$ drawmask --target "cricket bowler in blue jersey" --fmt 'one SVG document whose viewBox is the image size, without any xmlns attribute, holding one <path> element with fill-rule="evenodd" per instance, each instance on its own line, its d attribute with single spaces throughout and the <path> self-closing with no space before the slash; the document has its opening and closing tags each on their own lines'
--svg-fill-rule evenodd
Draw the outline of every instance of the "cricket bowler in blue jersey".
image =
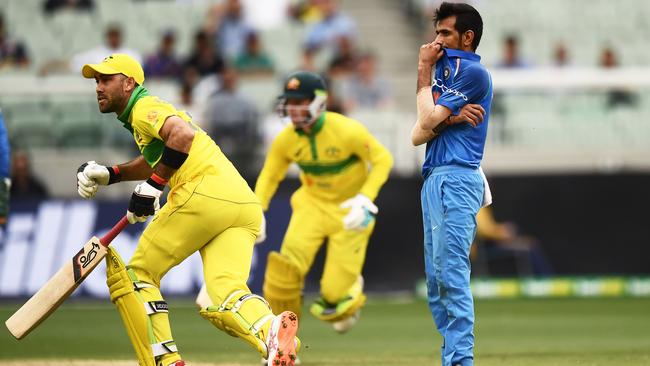
<svg viewBox="0 0 650 366">
<path fill-rule="evenodd" d="M 492 93 L 491 77 L 475 52 L 482 34 L 482 19 L 477 10 L 466 4 L 443 2 L 434 15 L 436 38 L 432 43 L 423 45 L 419 53 L 417 98 L 418 118 L 412 132 L 413 145 L 427 144 L 422 173 L 425 180 L 421 195 L 423 213 L 425 266 L 429 307 L 438 330 L 443 338 L 441 352 L 442 366 L 473 366 L 474 328 L 474 310 L 470 284 L 470 247 L 476 233 L 476 215 L 482 206 L 490 203 L 489 188 L 480 168 L 487 132 Z M 431 77 L 433 66 L 436 73 Z"/>
</svg>

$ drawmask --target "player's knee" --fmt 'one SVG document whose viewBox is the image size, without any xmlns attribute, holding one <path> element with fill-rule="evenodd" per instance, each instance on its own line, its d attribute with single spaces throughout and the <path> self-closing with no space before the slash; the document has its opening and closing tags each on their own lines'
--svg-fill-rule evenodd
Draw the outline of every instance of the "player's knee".
<svg viewBox="0 0 650 366">
<path fill-rule="evenodd" d="M 151 272 L 130 263 L 127 266 L 128 270 L 136 276 L 139 281 L 147 283 L 152 285 L 160 289 L 160 280 L 161 280 L 160 276 L 154 275 Z"/>
</svg>

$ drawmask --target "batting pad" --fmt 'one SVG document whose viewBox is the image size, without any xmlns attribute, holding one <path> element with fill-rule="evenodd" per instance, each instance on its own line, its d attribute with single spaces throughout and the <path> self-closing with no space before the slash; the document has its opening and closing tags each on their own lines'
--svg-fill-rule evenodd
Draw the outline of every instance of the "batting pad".
<svg viewBox="0 0 650 366">
<path fill-rule="evenodd" d="M 243 290 L 236 290 L 228 295 L 222 304 L 218 306 L 210 306 L 200 311 L 200 315 L 231 336 L 239 338 L 245 341 L 255 348 L 260 353 L 263 358 L 267 358 L 268 352 L 265 341 L 271 322 L 274 317 L 268 304 L 262 297 Z"/>
<path fill-rule="evenodd" d="M 298 268 L 285 256 L 278 252 L 269 252 L 263 288 L 263 294 L 274 312 L 278 314 L 287 310 L 294 312 L 300 319 L 303 300 L 302 297 L 302 290 L 304 279 Z"/>
<path fill-rule="evenodd" d="M 116 250 L 109 246 L 107 257 L 107 279 L 111 300 L 117 307 L 137 356 L 140 366 L 148 366 L 167 365 L 181 359 L 172 337 L 168 319 L 168 309 L 167 304 L 163 299 L 158 288 L 150 284 L 138 281 L 135 273 L 127 269 Z"/>
</svg>

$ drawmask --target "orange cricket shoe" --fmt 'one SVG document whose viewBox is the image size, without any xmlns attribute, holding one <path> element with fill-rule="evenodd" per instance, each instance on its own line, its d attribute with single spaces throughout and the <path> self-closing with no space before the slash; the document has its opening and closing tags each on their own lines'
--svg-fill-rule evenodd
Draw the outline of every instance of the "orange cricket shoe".
<svg viewBox="0 0 650 366">
<path fill-rule="evenodd" d="M 295 337 L 298 329 L 298 319 L 295 313 L 288 311 L 284 311 L 273 319 L 267 339 L 266 343 L 268 348 L 268 366 L 294 366 L 297 354 Z"/>
</svg>

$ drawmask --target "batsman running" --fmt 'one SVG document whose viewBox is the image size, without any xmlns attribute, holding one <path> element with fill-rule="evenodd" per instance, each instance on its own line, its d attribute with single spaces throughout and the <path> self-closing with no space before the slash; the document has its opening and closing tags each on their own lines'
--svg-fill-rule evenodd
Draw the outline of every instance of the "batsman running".
<svg viewBox="0 0 650 366">
<path fill-rule="evenodd" d="M 288 311 L 275 316 L 266 300 L 251 293 L 246 284 L 251 264 L 254 243 L 259 233 L 263 215 L 259 201 L 235 168 L 206 133 L 193 123 L 189 115 L 157 97 L 149 95 L 143 84 L 145 79 L 142 67 L 135 59 L 123 54 L 113 54 L 98 64 L 83 65 L 82 73 L 85 78 L 95 78 L 98 106 L 102 113 L 116 113 L 123 126 L 132 133 L 141 154 L 138 158 L 120 165 L 106 166 L 90 161 L 80 166 L 77 173 L 78 193 L 87 200 L 95 195 L 99 187 L 124 181 L 145 180 L 136 186 L 129 204 L 127 216 L 130 223 L 145 222 L 150 215 L 154 217 L 141 235 L 135 253 L 126 266 L 113 247 L 107 255 L 107 282 L 111 299 L 119 311 L 141 366 L 180 366 L 185 365 L 173 339 L 168 318 L 168 307 L 159 290 L 162 276 L 197 250 L 201 254 L 208 295 L 214 305 L 201 309 L 200 314 L 220 329 L 249 343 L 272 365 L 293 365 L 299 341 L 295 337 L 298 325 L 296 315 Z M 160 209 L 159 200 L 166 185 L 170 187 L 166 204 Z"/>
<path fill-rule="evenodd" d="M 292 120 L 290 124 L 282 130 L 272 143 L 263 168 L 256 183 L 255 191 L 265 212 L 279 184 L 284 178 L 291 163 L 299 165 L 301 186 L 291 197 L 292 216 L 280 252 L 269 253 L 263 288 L 264 296 L 275 311 L 291 311 L 300 317 L 304 279 L 320 247 L 327 240 L 327 255 L 320 285 L 320 297 L 310 306 L 310 311 L 316 318 L 331 323 L 336 331 L 343 333 L 354 325 L 365 302 L 361 272 L 365 258 L 367 244 L 373 230 L 378 209 L 373 201 L 389 175 L 393 162 L 390 152 L 359 122 L 343 115 L 325 110 L 327 96 L 325 83 L 318 74 L 300 71 L 287 76 L 278 109 L 282 117 Z M 265 223 L 258 241 L 265 239 Z"/>
</svg>

